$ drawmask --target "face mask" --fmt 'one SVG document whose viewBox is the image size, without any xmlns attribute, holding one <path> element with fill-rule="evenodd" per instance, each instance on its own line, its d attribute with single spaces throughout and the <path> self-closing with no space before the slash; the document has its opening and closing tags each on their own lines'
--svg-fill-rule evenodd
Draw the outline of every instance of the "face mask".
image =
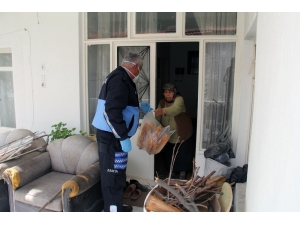
<svg viewBox="0 0 300 225">
<path fill-rule="evenodd" d="M 135 83 L 137 83 L 139 79 L 139 73 L 138 75 L 134 75 L 132 72 L 127 69 L 128 68 L 122 67 L 131 74 L 131 75 L 135 78 L 131 80 Z M 131 63 L 137 65 L 135 63 L 129 62 Z M 139 72 L 140 72 L 139 66 L 138 68 Z M 126 62 L 128 61 L 123 61 Z"/>
<path fill-rule="evenodd" d="M 137 83 L 139 81 L 139 75 L 137 76 L 133 79 L 131 80 L 135 83 Z"/>
</svg>

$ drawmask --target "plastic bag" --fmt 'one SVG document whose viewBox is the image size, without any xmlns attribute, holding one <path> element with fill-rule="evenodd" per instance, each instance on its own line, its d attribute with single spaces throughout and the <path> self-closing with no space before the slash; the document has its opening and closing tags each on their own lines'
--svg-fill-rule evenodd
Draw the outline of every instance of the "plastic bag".
<svg viewBox="0 0 300 225">
<path fill-rule="evenodd" d="M 238 166 L 239 167 L 234 168 L 232 172 L 229 180 L 231 184 L 232 183 L 234 182 L 237 183 L 243 183 L 247 181 L 248 164 L 246 164 L 242 167 Z"/>
<path fill-rule="evenodd" d="M 227 153 L 223 153 L 214 158 L 214 160 L 218 161 L 220 163 L 224 163 L 228 161 L 229 159 L 229 155 Z"/>
<path fill-rule="evenodd" d="M 156 154 L 160 152 L 166 144 L 170 138 L 170 136 L 176 131 L 170 131 L 170 126 L 162 127 L 162 126 L 155 118 L 152 110 L 145 115 L 138 134 L 137 143 L 136 143 L 140 150 L 146 150 L 149 155 Z"/>
<path fill-rule="evenodd" d="M 228 179 L 229 179 L 234 168 L 230 166 L 225 165 L 214 160 L 210 158 L 206 158 L 205 161 L 204 176 L 205 176 L 209 175 L 212 171 L 216 171 L 212 176 L 212 177 L 217 176 L 224 176 Z"/>
<path fill-rule="evenodd" d="M 222 143 L 214 144 L 212 145 L 207 148 L 204 152 L 204 157 L 207 158 L 213 158 L 213 159 L 223 153 L 227 153 L 230 148 L 230 145 L 226 142 L 220 142 Z"/>
</svg>

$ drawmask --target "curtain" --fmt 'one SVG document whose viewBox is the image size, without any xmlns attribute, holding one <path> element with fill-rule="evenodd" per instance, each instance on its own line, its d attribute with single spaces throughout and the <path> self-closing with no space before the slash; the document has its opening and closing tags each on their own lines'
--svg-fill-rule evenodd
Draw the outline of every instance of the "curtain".
<svg viewBox="0 0 300 225">
<path fill-rule="evenodd" d="M 236 34 L 237 13 L 235 12 L 193 12 L 194 16 L 200 31 L 201 36 L 202 35 L 232 35 Z"/>
<path fill-rule="evenodd" d="M 235 62 L 235 53 L 236 43 L 207 43 L 206 46 L 205 71 L 204 105 L 203 135 L 203 142 L 202 147 L 206 149 L 209 145 L 223 141 L 229 141 L 230 145 L 231 124 L 232 120 L 233 94 Z"/>
<path fill-rule="evenodd" d="M 90 134 L 94 134 L 95 132 L 94 128 L 91 124 L 95 114 L 98 101 L 98 97 L 103 83 L 106 77 L 110 72 L 110 47 L 107 43 L 102 45 L 92 45 L 88 47 L 88 90 L 89 112 L 89 118 L 90 130 Z"/>
<path fill-rule="evenodd" d="M 15 128 L 16 126 L 15 116 L 14 97 L 13 80 L 13 76 L 11 71 L 0 71 L 0 127 L 6 127 Z"/>
<path fill-rule="evenodd" d="M 158 16 L 157 12 L 137 12 L 136 15 L 136 33 L 138 34 L 153 33 L 157 33 L 158 31 L 157 25 L 158 21 Z"/>
<path fill-rule="evenodd" d="M 116 38 L 127 37 L 127 13 L 125 12 L 98 12 L 97 15 L 97 20 L 92 20 L 94 13 L 89 13 L 91 19 L 89 21 L 89 26 L 93 27 L 97 26 L 97 34 L 96 38 Z M 96 23 L 96 25 L 94 24 L 92 23 Z"/>
</svg>

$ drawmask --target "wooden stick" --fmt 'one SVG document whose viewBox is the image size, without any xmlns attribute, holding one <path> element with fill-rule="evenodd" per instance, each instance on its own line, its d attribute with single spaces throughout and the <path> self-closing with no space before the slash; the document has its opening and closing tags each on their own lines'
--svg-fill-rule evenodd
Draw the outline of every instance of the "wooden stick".
<svg viewBox="0 0 300 225">
<path fill-rule="evenodd" d="M 61 190 L 52 198 L 44 205 L 40 208 L 38 212 L 40 212 L 49 204 L 61 193 Z"/>
<path fill-rule="evenodd" d="M 159 179 L 156 179 L 155 182 L 159 184 L 158 185 L 163 187 L 164 188 L 168 191 L 172 193 L 181 203 L 181 204 L 185 206 L 185 208 L 191 212 L 195 212 L 194 206 L 193 208 L 192 206 L 185 204 L 187 203 L 184 198 L 184 197 L 177 193 L 176 190 L 175 190 L 166 183 L 163 181 Z"/>
</svg>

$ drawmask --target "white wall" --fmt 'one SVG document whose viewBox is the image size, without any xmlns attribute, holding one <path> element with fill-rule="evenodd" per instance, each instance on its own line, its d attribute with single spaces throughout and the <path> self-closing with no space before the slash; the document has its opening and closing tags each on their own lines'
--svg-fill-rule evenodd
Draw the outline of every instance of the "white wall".
<svg viewBox="0 0 300 225">
<path fill-rule="evenodd" d="M 0 48 L 5 47 L 12 47 L 14 88 L 16 117 L 17 128 L 25 128 L 34 131 L 45 131 L 50 134 L 52 125 L 61 122 L 67 123 L 67 127 L 71 128 L 75 127 L 78 134 L 80 129 L 80 108 L 79 71 L 79 38 L 78 13 L 0 13 Z M 45 76 L 46 87 L 41 87 L 42 79 L 42 75 Z M 43 63 L 45 66 L 45 71 L 40 67 Z"/>
<path fill-rule="evenodd" d="M 299 193 L 300 185 L 299 173 L 300 169 L 300 150 L 299 146 L 300 128 L 300 103 L 299 99 L 300 93 L 300 69 L 299 65 L 300 45 L 300 30 L 298 29 L 300 21 L 300 13 L 258 13 L 257 22 L 257 53 L 256 62 L 255 97 L 251 140 L 250 147 L 246 197 L 246 211 L 300 211 L 300 197 Z"/>
<path fill-rule="evenodd" d="M 236 157 L 233 161 L 235 162 L 235 166 L 242 166 L 248 163 L 248 150 L 250 138 L 251 128 L 252 101 L 252 97 L 254 90 L 255 62 L 256 27 L 257 23 L 257 12 L 248 12 L 244 14 L 244 19 L 243 23 L 244 25 L 242 34 L 243 36 L 241 41 L 242 47 L 240 58 L 241 65 L 240 66 L 240 82 L 238 86 L 240 92 L 239 107 L 239 114 L 238 125 L 237 140 Z"/>
<path fill-rule="evenodd" d="M 255 67 L 253 61 L 255 57 L 254 42 L 246 40 L 243 44 L 243 50 L 241 71 L 240 96 L 240 105 L 239 112 L 240 114 L 238 124 L 238 132 L 237 147 L 236 156 L 235 160 L 236 166 L 242 166 L 248 163 L 248 155 L 247 155 L 250 136 L 250 127 L 252 92 L 253 91 L 252 86 L 252 79 L 254 75 L 254 71 Z"/>
</svg>

